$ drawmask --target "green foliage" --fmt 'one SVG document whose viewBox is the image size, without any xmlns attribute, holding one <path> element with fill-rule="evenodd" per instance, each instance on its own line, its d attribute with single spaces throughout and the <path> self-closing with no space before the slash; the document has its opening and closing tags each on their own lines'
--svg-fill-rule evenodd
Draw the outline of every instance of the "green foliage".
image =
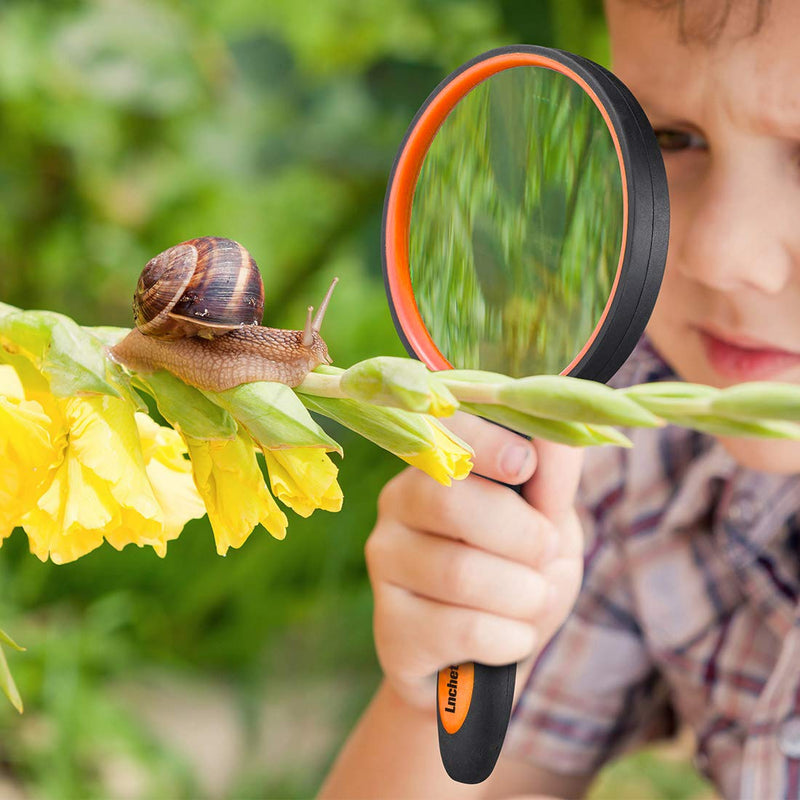
<svg viewBox="0 0 800 800">
<path fill-rule="evenodd" d="M 599 0 L 228 0 L 5 0 L 0 15 L 0 302 L 65 313 L 84 325 L 130 325 L 130 299 L 140 269 L 151 256 L 182 240 L 201 235 L 226 235 L 247 245 L 266 278 L 266 324 L 300 328 L 307 305 L 318 300 L 335 274 L 341 279 L 326 319 L 326 338 L 336 365 L 346 366 L 371 355 L 403 355 L 386 306 L 380 272 L 380 217 L 388 172 L 406 127 L 431 88 L 459 63 L 490 47 L 519 42 L 559 46 L 607 63 L 607 50 Z M 235 686 L 245 730 L 252 724 L 252 706 L 283 676 L 299 685 L 314 676 L 349 680 L 353 697 L 328 748 L 328 758 L 379 679 L 370 626 L 371 600 L 361 551 L 375 516 L 376 493 L 401 463 L 343 428 L 328 428 L 348 455 L 340 478 L 346 501 L 342 512 L 293 519 L 285 542 L 256 533 L 241 550 L 219 559 L 206 520 L 191 523 L 163 561 L 143 550 L 102 548 L 72 565 L 41 564 L 27 552 L 21 533 L 11 536 L 0 551 L 0 623 L 29 649 L 7 655 L 27 707 L 24 717 L 0 702 L 0 758 L 4 775 L 38 797 L 103 797 L 105 772 L 121 755 L 144 768 L 143 797 L 198 797 L 204 793 L 182 757 L 162 745 L 112 690 L 115 682 L 158 669 L 212 676 Z M 326 765 L 323 758 L 293 775 L 271 774 L 255 763 L 229 796 L 310 796 Z"/>
</svg>

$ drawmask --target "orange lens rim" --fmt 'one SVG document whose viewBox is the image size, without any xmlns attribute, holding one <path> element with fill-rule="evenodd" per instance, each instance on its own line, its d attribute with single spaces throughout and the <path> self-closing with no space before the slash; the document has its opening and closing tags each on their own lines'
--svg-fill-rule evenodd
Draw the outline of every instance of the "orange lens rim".
<svg viewBox="0 0 800 800">
<path fill-rule="evenodd" d="M 411 348 L 431 369 L 441 370 L 453 367 L 437 347 L 426 328 L 415 299 L 411 280 L 409 257 L 409 234 L 413 197 L 423 161 L 440 126 L 458 102 L 479 83 L 494 74 L 513 67 L 532 66 L 550 69 L 565 75 L 579 85 L 591 98 L 603 116 L 615 146 L 622 180 L 623 198 L 623 239 L 612 289 L 599 321 L 588 340 L 561 374 L 568 374 L 580 361 L 599 334 L 615 296 L 625 255 L 628 224 L 628 206 L 627 179 L 619 140 L 607 110 L 584 78 L 557 60 L 539 54 L 519 51 L 491 56 L 474 64 L 455 76 L 431 98 L 407 136 L 405 145 L 398 158 L 387 202 L 385 222 L 385 253 L 387 282 L 398 321 Z"/>
</svg>

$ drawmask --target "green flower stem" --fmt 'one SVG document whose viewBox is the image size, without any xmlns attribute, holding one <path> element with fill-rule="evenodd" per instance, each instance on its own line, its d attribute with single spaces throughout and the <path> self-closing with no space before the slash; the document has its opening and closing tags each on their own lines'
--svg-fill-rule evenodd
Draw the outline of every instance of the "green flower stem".
<svg viewBox="0 0 800 800">
<path fill-rule="evenodd" d="M 441 378 L 442 382 L 453 394 L 459 403 L 496 404 L 501 404 L 498 395 L 499 386 L 496 384 L 489 384 L 467 383 L 449 380 L 446 378 Z"/>
<path fill-rule="evenodd" d="M 797 430 L 790 421 L 800 421 L 800 386 L 776 383 L 744 384 L 724 389 L 672 380 L 616 389 L 595 382 L 563 376 L 541 375 L 518 379 L 478 370 L 452 370 L 428 373 L 420 362 L 400 359 L 380 358 L 363 361 L 348 370 L 322 366 L 297 388 L 301 396 L 344 400 L 349 397 L 363 404 L 363 408 L 384 406 L 412 411 L 436 406 L 434 401 L 425 397 L 443 388 L 464 410 L 492 420 L 527 435 L 579 446 L 606 444 L 630 446 L 629 440 L 611 425 L 658 427 L 667 422 L 719 435 L 796 438 Z"/>
<path fill-rule="evenodd" d="M 333 374 L 324 374 L 320 372 L 318 367 L 317 371 L 309 373 L 301 384 L 295 387 L 295 391 L 302 394 L 312 395 L 318 397 L 336 398 L 341 399 L 349 396 L 341 387 L 341 373 Z"/>
</svg>

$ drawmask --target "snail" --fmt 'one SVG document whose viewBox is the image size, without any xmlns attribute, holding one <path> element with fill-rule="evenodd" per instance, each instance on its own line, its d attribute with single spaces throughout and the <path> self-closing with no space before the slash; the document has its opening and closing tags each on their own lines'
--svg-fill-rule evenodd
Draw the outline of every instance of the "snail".
<svg viewBox="0 0 800 800">
<path fill-rule="evenodd" d="M 257 265 L 246 249 L 236 242 L 221 237 L 202 237 L 183 242 L 157 255 L 146 264 L 138 282 L 133 302 L 136 327 L 110 351 L 111 358 L 133 371 L 147 372 L 166 369 L 193 386 L 207 391 L 221 391 L 250 381 L 277 381 L 295 387 L 318 365 L 331 363 L 326 344 L 318 333 L 337 278 L 333 281 L 315 316 L 310 306 L 304 330 L 275 329 L 260 325 L 264 302 L 263 284 Z"/>
</svg>

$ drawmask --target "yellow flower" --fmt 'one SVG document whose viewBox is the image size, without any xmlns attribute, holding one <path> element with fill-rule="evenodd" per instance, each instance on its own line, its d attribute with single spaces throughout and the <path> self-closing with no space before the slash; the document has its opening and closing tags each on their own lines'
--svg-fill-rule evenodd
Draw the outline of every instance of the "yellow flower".
<svg viewBox="0 0 800 800">
<path fill-rule="evenodd" d="M 284 450 L 270 450 L 262 447 L 268 470 L 271 488 L 276 497 L 303 517 L 308 517 L 317 508 L 334 512 L 338 511 L 342 508 L 343 495 L 337 480 L 338 469 L 322 449 L 313 447 L 298 447 Z"/>
<path fill-rule="evenodd" d="M 277 539 L 284 539 L 288 521 L 267 488 L 257 461 L 253 443 L 249 436 L 240 432 L 234 440 L 199 440 L 186 437 L 194 472 L 195 484 L 205 504 L 214 534 L 218 554 L 225 555 L 229 547 L 239 548 L 259 522 Z"/>
<path fill-rule="evenodd" d="M 471 452 L 469 446 L 435 419 L 428 417 L 424 417 L 430 427 L 434 442 L 433 447 L 411 455 L 397 454 L 406 462 L 424 471 L 439 482 L 445 485 L 451 485 L 451 478 L 458 480 L 465 478 L 472 469 Z"/>
<path fill-rule="evenodd" d="M 22 515 L 34 505 L 51 473 L 61 460 L 66 441 L 51 418 L 44 410 L 39 402 L 25 399 L 23 387 L 15 370 L 10 365 L 0 365 L 0 544 L 21 521 Z"/>
<path fill-rule="evenodd" d="M 179 434 L 171 428 L 161 426 L 145 414 L 137 412 L 135 418 L 141 443 L 146 473 L 163 513 L 166 540 L 177 539 L 188 519 L 204 517 L 206 510 L 194 483 L 191 463 L 185 456 L 187 452 L 186 445 Z"/>
<path fill-rule="evenodd" d="M 119 550 L 128 543 L 152 546 L 160 556 L 165 555 L 168 537 L 162 510 L 147 476 L 133 409 L 126 400 L 105 395 L 57 399 L 69 436 L 63 459 L 54 474 L 52 481 L 33 507 L 23 518 L 23 526 L 29 538 L 32 552 L 44 561 L 48 556 L 57 564 L 74 560 L 96 548 L 106 539 Z"/>
</svg>

